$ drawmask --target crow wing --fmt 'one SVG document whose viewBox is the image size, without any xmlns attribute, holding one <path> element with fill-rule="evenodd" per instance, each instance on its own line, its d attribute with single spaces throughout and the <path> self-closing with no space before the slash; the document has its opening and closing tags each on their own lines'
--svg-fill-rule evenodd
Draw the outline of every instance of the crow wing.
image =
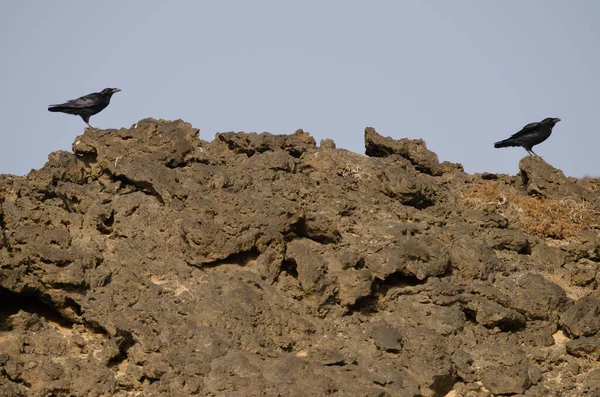
<svg viewBox="0 0 600 397">
<path fill-rule="evenodd" d="M 536 131 L 536 129 L 540 126 L 540 122 L 533 122 L 524 126 L 521 130 L 514 134 L 510 136 L 507 140 L 508 140 L 525 136 L 531 133 Z"/>
<path fill-rule="evenodd" d="M 105 96 L 99 93 L 94 93 L 72 100 L 67 101 L 67 102 L 62 104 L 50 105 L 50 107 L 58 107 L 73 108 L 78 109 L 92 107 L 99 105 L 107 101 L 106 100 Z"/>
</svg>

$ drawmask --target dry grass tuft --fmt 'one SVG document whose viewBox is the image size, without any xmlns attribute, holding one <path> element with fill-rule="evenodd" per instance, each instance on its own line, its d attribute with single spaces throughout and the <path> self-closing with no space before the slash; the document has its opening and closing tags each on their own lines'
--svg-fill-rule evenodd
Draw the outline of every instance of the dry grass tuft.
<svg viewBox="0 0 600 397">
<path fill-rule="evenodd" d="M 599 214 L 590 204 L 584 201 L 578 201 L 571 199 L 552 200 L 548 199 L 542 199 L 530 196 L 521 196 L 515 198 L 516 208 L 524 212 L 525 215 L 523 227 L 525 232 L 546 237 L 561 239 L 570 238 L 582 230 L 591 228 L 597 223 Z"/>
<path fill-rule="evenodd" d="M 512 221 L 521 227 L 523 231 L 529 234 L 556 239 L 565 239 L 575 236 L 579 231 L 592 228 L 597 226 L 600 214 L 589 202 L 569 198 L 557 200 L 521 195 L 517 189 L 508 185 L 501 187 L 499 181 L 490 181 L 477 186 L 462 196 L 468 203 L 477 208 L 494 206 L 497 211 L 510 218 L 517 218 Z"/>
<path fill-rule="evenodd" d="M 505 194 L 501 191 L 499 181 L 484 182 L 480 185 L 475 186 L 467 193 L 463 195 L 463 199 L 470 203 L 474 204 L 478 207 L 489 205 L 501 205 L 505 203 L 507 198 Z"/>
</svg>

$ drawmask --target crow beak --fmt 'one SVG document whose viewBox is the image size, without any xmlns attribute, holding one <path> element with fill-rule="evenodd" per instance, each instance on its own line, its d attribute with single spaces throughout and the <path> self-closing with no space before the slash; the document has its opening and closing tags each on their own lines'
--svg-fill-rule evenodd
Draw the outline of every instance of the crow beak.
<svg viewBox="0 0 600 397">
<path fill-rule="evenodd" d="M 113 90 L 112 88 L 113 93 L 119 92 L 122 90 L 118 88 L 114 88 Z"/>
<path fill-rule="evenodd" d="M 555 118 L 553 119 L 554 123 L 557 123 L 561 121 L 561 119 L 559 118 Z"/>
</svg>

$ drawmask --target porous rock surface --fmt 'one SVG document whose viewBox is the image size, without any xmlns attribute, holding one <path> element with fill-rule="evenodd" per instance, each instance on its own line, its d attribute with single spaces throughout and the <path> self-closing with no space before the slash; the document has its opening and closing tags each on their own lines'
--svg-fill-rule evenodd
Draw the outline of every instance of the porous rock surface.
<svg viewBox="0 0 600 397">
<path fill-rule="evenodd" d="M 471 207 L 463 199 L 466 190 L 497 179 L 528 194 L 568 197 L 599 207 L 596 193 L 570 179 L 538 158 L 524 158 L 519 176 L 466 174 L 459 164 L 441 163 L 422 141 L 386 139 L 367 127 L 365 138 L 367 157 L 336 148 L 331 140 L 318 147 L 310 135 L 300 130 L 291 135 L 219 133 L 212 142 L 200 141 L 197 130 L 185 122 L 146 119 L 126 130 L 88 130 L 73 143 L 73 152 L 52 152 L 46 165 L 24 177 L 0 176 L 0 396 L 482 396 L 505 395 L 548 396 L 593 396 L 600 388 L 600 296 L 597 291 L 599 252 L 597 231 L 589 228 L 570 240 L 553 241 L 526 233 L 518 227 L 518 211 Z"/>
</svg>

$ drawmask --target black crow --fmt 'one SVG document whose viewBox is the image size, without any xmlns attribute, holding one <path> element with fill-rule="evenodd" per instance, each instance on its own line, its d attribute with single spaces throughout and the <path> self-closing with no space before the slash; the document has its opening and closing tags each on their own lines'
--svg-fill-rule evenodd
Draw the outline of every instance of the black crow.
<svg viewBox="0 0 600 397">
<path fill-rule="evenodd" d="M 532 151 L 533 146 L 543 142 L 551 135 L 554 125 L 560 121 L 562 121 L 558 118 L 546 118 L 540 122 L 534 122 L 526 125 L 518 132 L 514 134 L 507 139 L 494 143 L 494 148 L 513 147 L 524 147 L 528 154 L 538 156 Z"/>
<path fill-rule="evenodd" d="M 109 105 L 111 97 L 114 93 L 121 91 L 119 88 L 106 88 L 98 93 L 93 93 L 74 100 L 70 100 L 63 104 L 49 105 L 48 110 L 51 112 L 61 112 L 75 115 L 79 115 L 90 128 L 94 128 L 89 123 L 90 116 L 97 114 Z"/>
</svg>

